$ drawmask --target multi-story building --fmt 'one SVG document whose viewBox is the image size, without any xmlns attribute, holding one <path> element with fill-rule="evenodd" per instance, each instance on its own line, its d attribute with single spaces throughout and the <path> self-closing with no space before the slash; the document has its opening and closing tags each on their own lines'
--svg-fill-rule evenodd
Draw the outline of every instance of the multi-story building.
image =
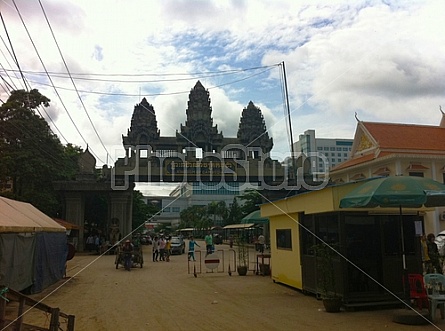
<svg viewBox="0 0 445 331">
<path fill-rule="evenodd" d="M 183 210 L 192 206 L 206 206 L 215 201 L 219 202 L 224 201 L 227 207 L 231 206 L 235 197 L 239 196 L 243 192 L 245 188 L 239 186 L 239 183 L 235 183 L 194 182 L 190 183 L 181 183 L 174 189 L 172 191 L 169 196 L 152 198 L 148 200 L 154 200 L 158 201 L 161 209 L 161 212 L 153 218 L 153 222 L 168 223 L 176 227 L 180 221 L 180 214 Z M 222 226 L 220 219 L 215 219 L 215 226 Z M 253 188 L 255 187 L 249 184 L 249 188 Z"/>
<path fill-rule="evenodd" d="M 299 140 L 294 145 L 294 152 L 298 154 L 302 154 L 305 158 L 310 160 L 310 166 L 309 170 L 310 174 L 321 175 L 337 165 L 349 159 L 353 143 L 353 139 L 316 138 L 315 135 L 315 130 L 307 130 L 299 136 Z"/>
</svg>

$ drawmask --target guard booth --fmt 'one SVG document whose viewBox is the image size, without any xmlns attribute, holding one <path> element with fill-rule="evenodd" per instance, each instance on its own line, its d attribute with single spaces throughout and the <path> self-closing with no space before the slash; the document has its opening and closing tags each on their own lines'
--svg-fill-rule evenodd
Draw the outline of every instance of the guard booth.
<svg viewBox="0 0 445 331">
<path fill-rule="evenodd" d="M 301 256 L 302 278 L 302 290 L 318 295 L 317 284 L 317 262 L 313 246 L 321 242 L 317 237 L 336 248 L 340 254 L 335 256 L 333 261 L 336 280 L 336 292 L 343 297 L 344 306 L 355 306 L 391 304 L 400 302 L 399 298 L 404 298 L 403 275 L 404 277 L 401 247 L 400 215 L 384 215 L 364 213 L 339 212 L 309 215 L 302 215 L 299 227 Z M 422 273 L 422 267 L 420 238 L 416 233 L 416 227 L 422 227 L 423 219 L 417 215 L 403 215 L 406 262 L 409 273 Z M 398 296 L 395 298 L 389 291 Z"/>
<path fill-rule="evenodd" d="M 285 199 L 262 205 L 261 210 L 262 216 L 269 217 L 271 241 L 270 250 L 274 262 L 271 272 L 272 280 L 316 295 L 320 295 L 317 284 L 317 269 L 314 245 L 320 242 L 319 238 L 329 244 L 335 244 L 340 254 L 334 257 L 334 264 L 336 291 L 343 299 L 345 306 L 379 305 L 400 303 L 397 297 L 404 298 L 403 283 L 403 268 L 401 244 L 400 217 L 398 209 L 383 208 L 373 209 L 339 209 L 339 200 L 355 187 L 356 182 L 335 186 L 330 186 L 320 190 L 301 194 Z M 419 209 L 403 209 L 403 228 L 407 269 L 409 273 L 422 273 L 420 237 L 423 231 L 423 211 Z M 398 297 L 393 296 L 390 291 Z"/>
</svg>

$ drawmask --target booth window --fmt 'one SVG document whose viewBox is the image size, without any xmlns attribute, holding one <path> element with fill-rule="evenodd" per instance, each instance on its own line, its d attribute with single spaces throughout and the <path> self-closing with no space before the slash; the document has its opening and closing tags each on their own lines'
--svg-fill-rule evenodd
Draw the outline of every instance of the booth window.
<svg viewBox="0 0 445 331">
<path fill-rule="evenodd" d="M 276 231 L 277 249 L 283 249 L 292 250 L 292 240 L 291 229 L 277 229 Z"/>
</svg>

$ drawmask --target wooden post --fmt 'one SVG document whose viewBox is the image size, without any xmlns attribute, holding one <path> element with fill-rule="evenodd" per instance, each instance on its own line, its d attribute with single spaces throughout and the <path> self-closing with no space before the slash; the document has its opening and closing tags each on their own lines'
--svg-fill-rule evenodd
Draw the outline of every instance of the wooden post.
<svg viewBox="0 0 445 331">
<path fill-rule="evenodd" d="M 25 299 L 24 297 L 20 297 L 19 302 L 18 314 L 17 319 L 15 323 L 15 329 L 16 331 L 20 331 L 22 328 L 23 316 L 25 304 Z"/>
<path fill-rule="evenodd" d="M 59 315 L 60 309 L 58 308 L 51 308 L 51 318 L 50 322 L 49 331 L 58 331 L 59 323 Z"/>
<path fill-rule="evenodd" d="M 6 302 L 7 301 L 2 298 L 0 298 L 0 329 L 3 329 L 5 325 L 5 318 Z M 6 293 L 5 296 L 6 298 Z"/>
<path fill-rule="evenodd" d="M 67 331 L 74 331 L 74 327 L 75 317 L 74 315 L 70 315 L 68 316 Z"/>
</svg>

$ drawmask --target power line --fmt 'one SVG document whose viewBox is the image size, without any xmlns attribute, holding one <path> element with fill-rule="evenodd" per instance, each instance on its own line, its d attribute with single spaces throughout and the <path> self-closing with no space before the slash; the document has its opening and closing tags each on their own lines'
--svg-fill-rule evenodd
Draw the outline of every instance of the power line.
<svg viewBox="0 0 445 331">
<path fill-rule="evenodd" d="M 53 38 L 58 50 L 63 62 L 68 74 L 69 74 L 71 81 L 75 89 L 79 99 L 85 112 L 92 127 L 102 146 L 113 162 L 115 162 L 114 161 L 104 144 L 101 138 L 98 133 L 96 128 L 93 122 L 92 121 L 90 116 L 80 95 L 76 85 L 72 77 L 71 77 L 69 69 L 62 53 L 59 45 L 55 36 L 52 28 L 45 11 L 43 6 L 41 2 L 41 0 L 39 0 L 39 3 Z M 14 3 L 15 0 L 13 0 Z"/>
<path fill-rule="evenodd" d="M 262 74 L 273 69 L 272 66 L 258 73 L 256 73 L 241 79 L 229 81 L 229 82 L 217 85 L 212 86 L 207 88 L 209 90 L 233 84 L 250 79 L 254 77 Z M 135 97 L 140 97 L 140 93 L 136 94 L 124 93 L 116 93 L 95 91 L 85 90 L 77 90 L 80 92 L 87 94 L 92 94 L 112 96 Z M 143 94 L 147 97 L 158 96 L 166 96 L 173 95 L 186 94 L 190 93 L 190 89 L 186 91 L 179 91 L 164 93 L 159 93 Z M 48 86 L 53 86 L 49 84 L 41 82 L 27 79 L 31 82 L 37 85 Z M 60 90 L 75 91 L 73 89 L 59 86 L 54 86 Z M 189 80 L 195 80 L 198 78 L 193 78 Z"/>
<path fill-rule="evenodd" d="M 71 76 L 82 76 L 117 77 L 142 77 L 146 76 L 151 77 L 158 77 L 165 76 L 163 77 L 178 76 L 193 76 L 194 78 L 202 76 L 203 78 L 208 77 L 205 75 L 226 75 L 230 74 L 263 69 L 275 67 L 280 65 L 280 63 L 272 64 L 272 65 L 252 67 L 249 68 L 231 69 L 215 71 L 195 72 L 189 73 L 71 73 Z M 42 75 L 46 75 L 46 72 L 26 70 L 23 70 L 24 73 L 31 74 Z M 58 75 L 63 76 L 68 76 L 63 72 L 59 72 L 49 71 L 49 75 L 50 74 L 55 77 Z M 12 69 L 8 69 L 11 71 L 17 71 Z"/>
<path fill-rule="evenodd" d="M 2 64 L 2 69 L 6 74 L 10 80 L 12 85 L 14 85 L 14 89 L 18 89 L 16 84 L 15 84 L 13 79 L 10 76 L 6 69 L 5 69 Z M 0 36 L 1 41 L 2 39 L 3 44 L 8 51 L 9 55 L 13 60 L 13 56 L 10 51 L 2 36 Z M 11 67 L 11 65 L 8 60 L 8 59 L 4 53 L 3 50 L 0 49 L 0 53 L 1 52 L 9 67 Z M 14 74 L 16 79 L 20 79 L 17 76 L 17 70 L 14 70 L 13 74 Z M 22 88 L 25 89 L 25 88 L 22 83 Z"/>
<path fill-rule="evenodd" d="M 52 80 L 51 76 L 48 74 L 47 76 L 51 82 L 55 92 L 61 102 L 61 103 L 63 107 L 67 113 L 71 121 L 79 134 L 86 145 L 88 146 L 88 144 L 86 140 L 75 123 L 56 88 L 55 87 Z M 19 16 L 27 34 L 42 65 L 45 71 L 46 71 L 46 67 L 38 51 L 26 25 L 18 8 L 15 2 L 15 0 L 13 0 L 13 3 Z M 99 160 L 103 163 L 105 163 L 93 152 L 95 151 L 91 150 L 91 153 Z"/>
<path fill-rule="evenodd" d="M 15 63 L 19 70 L 25 86 L 25 89 L 28 90 L 28 87 L 24 76 L 21 70 L 20 71 L 20 66 L 16 55 L 7 29 L 1 11 L 0 12 L 0 16 L 4 29 L 10 45 L 13 56 L 13 58 L 15 61 Z"/>
</svg>

